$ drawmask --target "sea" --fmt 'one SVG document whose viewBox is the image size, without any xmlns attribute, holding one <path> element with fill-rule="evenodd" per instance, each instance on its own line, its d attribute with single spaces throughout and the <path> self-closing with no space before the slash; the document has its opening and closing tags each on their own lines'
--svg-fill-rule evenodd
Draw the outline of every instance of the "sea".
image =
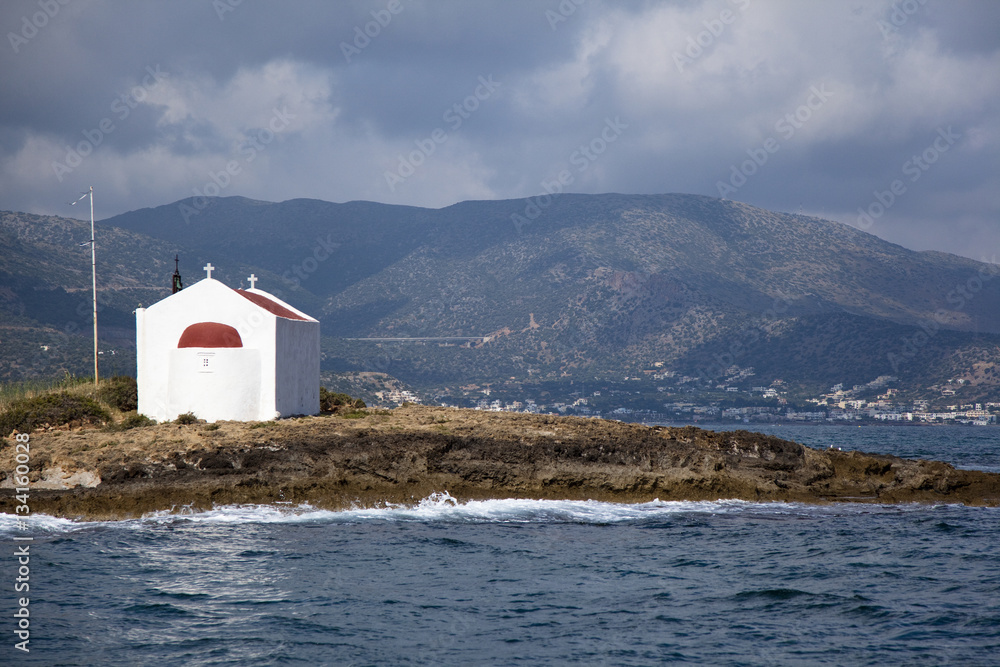
<svg viewBox="0 0 1000 667">
<path fill-rule="evenodd" d="M 5 546 L 0 561 L 0 665 L 659 665 L 1000 665 L 1000 508 L 907 504 L 903 505 L 760 503 L 738 501 L 617 503 L 502 499 L 466 502 L 442 489 L 415 505 L 328 511 L 304 505 L 226 506 L 199 512 L 159 513 L 128 521 L 74 521 L 34 514 L 19 528 L 11 515 L 0 515 L 0 535 Z M 753 426 L 819 448 L 837 447 L 948 461 L 957 467 L 1000 472 L 1000 428 L 945 426 Z M 13 593 L 19 567 L 14 549 L 30 544 L 30 593 Z M 28 654 L 16 648 L 19 610 L 30 612 Z"/>
</svg>

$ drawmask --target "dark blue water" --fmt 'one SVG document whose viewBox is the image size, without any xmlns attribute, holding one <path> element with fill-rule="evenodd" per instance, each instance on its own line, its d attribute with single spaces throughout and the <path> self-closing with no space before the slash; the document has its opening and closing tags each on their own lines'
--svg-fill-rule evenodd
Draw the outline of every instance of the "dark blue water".
<svg viewBox="0 0 1000 667">
<path fill-rule="evenodd" d="M 32 534 L 31 652 L 27 657 L 13 649 L 13 548 L 3 550 L 0 625 L 0 664 L 89 665 L 550 665 L 573 664 L 644 665 L 675 661 L 692 664 L 767 665 L 1000 664 L 1000 509 L 953 506 L 815 506 L 734 502 L 616 504 L 504 500 L 462 503 L 440 494 L 415 507 L 331 512 L 299 507 L 230 507 L 193 515 L 160 515 L 136 521 L 88 523 L 33 517 L 28 531 L 16 531 L 10 518 L 0 515 L 0 534 L 8 546 L 13 535 Z M 933 458 L 956 460 L 955 438 L 920 445 Z M 966 429 L 920 429 L 913 438 L 940 438 Z"/>
</svg>

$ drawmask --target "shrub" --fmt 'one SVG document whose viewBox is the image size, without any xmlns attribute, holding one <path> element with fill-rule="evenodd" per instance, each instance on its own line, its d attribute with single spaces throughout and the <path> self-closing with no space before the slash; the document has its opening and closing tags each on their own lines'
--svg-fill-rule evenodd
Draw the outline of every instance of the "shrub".
<svg viewBox="0 0 1000 667">
<path fill-rule="evenodd" d="M 77 421 L 81 423 L 104 423 L 111 419 L 109 412 L 97 402 L 87 397 L 63 391 L 30 398 L 16 400 L 4 411 L 0 415 L 0 434 L 7 435 L 16 429 L 21 432 L 29 432 L 40 425 L 47 424 L 55 426 Z"/>
<path fill-rule="evenodd" d="M 178 415 L 175 421 L 176 424 L 187 425 L 196 424 L 199 420 L 193 413 L 189 412 Z"/>
<path fill-rule="evenodd" d="M 110 405 L 123 412 L 129 412 L 137 410 L 137 383 L 135 378 L 124 376 L 116 376 L 103 381 L 98 390 L 98 399 Z"/>
<path fill-rule="evenodd" d="M 133 428 L 155 425 L 155 421 L 145 416 L 132 411 L 124 417 L 119 423 L 112 426 L 110 430 L 120 431 L 129 430 Z"/>
<path fill-rule="evenodd" d="M 337 412 L 344 408 L 349 409 L 358 409 L 367 407 L 365 402 L 361 399 L 355 399 L 345 393 L 340 393 L 330 392 L 324 387 L 320 387 L 320 406 L 321 412 Z"/>
</svg>

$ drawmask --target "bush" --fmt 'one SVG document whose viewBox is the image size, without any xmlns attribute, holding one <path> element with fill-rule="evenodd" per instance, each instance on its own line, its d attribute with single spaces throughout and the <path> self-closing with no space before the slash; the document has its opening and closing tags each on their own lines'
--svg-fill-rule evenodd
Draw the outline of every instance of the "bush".
<svg viewBox="0 0 1000 667">
<path fill-rule="evenodd" d="M 175 421 L 176 424 L 187 425 L 198 423 L 198 419 L 193 413 L 189 412 L 178 415 Z"/>
<path fill-rule="evenodd" d="M 64 391 L 13 401 L 5 412 L 0 413 L 0 434 L 7 435 L 16 429 L 21 432 L 28 432 L 43 424 L 55 426 L 77 421 L 81 423 L 103 423 L 109 421 L 111 417 L 108 411 L 93 399 Z"/>
<path fill-rule="evenodd" d="M 361 399 L 355 399 L 345 393 L 340 393 L 330 392 L 324 387 L 320 387 L 320 408 L 321 412 L 338 412 L 342 409 L 358 409 L 367 407 L 365 402 Z"/>
<path fill-rule="evenodd" d="M 156 425 L 155 421 L 145 416 L 132 411 L 124 417 L 119 423 L 112 426 L 110 430 L 119 431 L 129 430 L 133 428 Z"/>
<path fill-rule="evenodd" d="M 115 376 L 102 382 L 98 390 L 98 399 L 123 412 L 129 412 L 137 410 L 137 383 L 135 378 L 124 376 Z"/>
</svg>

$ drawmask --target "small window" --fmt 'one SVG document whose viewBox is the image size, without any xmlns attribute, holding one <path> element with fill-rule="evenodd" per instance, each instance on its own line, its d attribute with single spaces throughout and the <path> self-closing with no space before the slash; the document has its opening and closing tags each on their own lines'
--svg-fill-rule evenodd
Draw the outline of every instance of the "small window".
<svg viewBox="0 0 1000 667">
<path fill-rule="evenodd" d="M 206 353 L 199 353 L 198 356 L 199 361 L 197 364 L 197 372 L 202 373 L 214 373 L 214 364 L 212 364 L 210 360 L 214 355 L 214 353 L 208 352 Z"/>
</svg>

